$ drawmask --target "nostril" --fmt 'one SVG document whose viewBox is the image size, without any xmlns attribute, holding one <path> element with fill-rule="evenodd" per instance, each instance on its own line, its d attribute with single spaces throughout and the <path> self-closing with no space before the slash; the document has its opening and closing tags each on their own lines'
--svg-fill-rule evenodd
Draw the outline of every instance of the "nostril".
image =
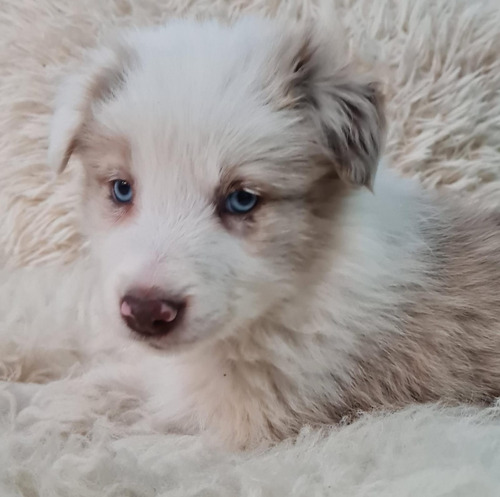
<svg viewBox="0 0 500 497">
<path fill-rule="evenodd" d="M 159 322 L 173 322 L 176 318 L 178 313 L 179 305 L 171 303 L 166 301 L 162 301 L 159 314 L 160 314 L 159 319 L 155 319 L 152 323 Z"/>
<path fill-rule="evenodd" d="M 122 316 L 124 317 L 128 317 L 132 316 L 132 311 L 130 306 L 126 300 L 127 299 L 123 299 L 121 304 L 120 311 Z"/>
</svg>

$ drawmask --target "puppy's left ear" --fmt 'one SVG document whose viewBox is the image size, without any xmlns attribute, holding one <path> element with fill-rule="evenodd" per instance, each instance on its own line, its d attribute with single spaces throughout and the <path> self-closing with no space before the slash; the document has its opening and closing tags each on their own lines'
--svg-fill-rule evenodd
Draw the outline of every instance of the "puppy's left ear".
<svg viewBox="0 0 500 497">
<path fill-rule="evenodd" d="M 345 57 L 343 48 L 330 39 L 324 31 L 308 26 L 291 33 L 291 38 L 284 37 L 280 64 L 283 70 L 288 72 L 282 92 L 284 106 L 291 106 L 302 109 L 317 130 L 317 137 L 325 156 L 332 164 L 339 178 L 350 184 L 371 188 L 383 146 L 385 135 L 385 118 L 383 100 L 378 83 L 370 76 L 357 73 L 350 65 L 343 61 Z"/>
</svg>

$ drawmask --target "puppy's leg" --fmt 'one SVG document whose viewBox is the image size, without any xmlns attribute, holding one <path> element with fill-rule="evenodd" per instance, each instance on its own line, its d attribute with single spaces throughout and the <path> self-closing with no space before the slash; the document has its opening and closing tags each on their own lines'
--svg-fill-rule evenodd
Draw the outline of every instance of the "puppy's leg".
<svg viewBox="0 0 500 497">
<path fill-rule="evenodd" d="M 37 428 L 43 430 L 49 427 L 66 435 L 77 433 L 86 435 L 92 432 L 97 424 L 101 426 L 106 425 L 106 429 L 117 436 L 126 433 L 141 431 L 148 428 L 148 419 L 143 408 L 146 401 L 147 391 L 129 365 L 114 365 L 92 371 L 76 378 L 70 378 L 40 385 L 2 382 L 0 394 L 0 417 L 10 416 L 17 428 Z"/>
<path fill-rule="evenodd" d="M 30 404 L 33 398 L 44 386 L 38 384 L 0 381 L 0 417 L 3 417 L 7 415 L 15 415 Z"/>
<path fill-rule="evenodd" d="M 42 383 L 63 377 L 86 361 L 84 346 L 91 345 L 88 322 L 89 316 L 94 314 L 91 299 L 95 292 L 90 284 L 93 280 L 92 272 L 87 267 L 87 261 L 80 261 L 71 265 L 13 269 L 0 268 L 0 380 Z"/>
</svg>

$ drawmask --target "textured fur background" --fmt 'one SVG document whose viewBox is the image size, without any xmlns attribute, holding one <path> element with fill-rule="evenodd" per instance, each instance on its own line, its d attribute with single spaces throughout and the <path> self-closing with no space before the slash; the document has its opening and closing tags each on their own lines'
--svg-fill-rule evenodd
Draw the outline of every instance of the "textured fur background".
<svg viewBox="0 0 500 497">
<path fill-rule="evenodd" d="M 445 411 L 423 407 L 391 416 L 368 417 L 350 427 L 339 428 L 323 436 L 306 432 L 296 445 L 284 444 L 267 454 L 231 455 L 207 451 L 196 438 L 142 433 L 115 441 L 105 416 L 97 425 L 90 440 L 66 435 L 48 422 L 28 432 L 18 429 L 14 415 L 2 418 L 0 436 L 0 495 L 144 496 L 161 495 L 300 495 L 385 496 L 498 495 L 500 491 L 500 411 L 494 408 L 482 414 L 475 411 Z M 401 174 L 418 177 L 426 186 L 453 188 L 468 202 L 495 208 L 500 204 L 500 2 L 493 0 L 332 0 L 340 22 L 355 51 L 376 67 L 386 84 L 389 130 L 387 154 Z M 78 65 L 85 48 L 96 44 L 116 27 L 159 23 L 173 15 L 216 15 L 226 18 L 249 12 L 297 16 L 318 16 L 318 6 L 310 0 L 234 0 L 0 0 L 0 250 L 9 263 L 32 264 L 75 257 L 83 247 L 71 208 L 78 199 L 76 175 L 71 169 L 56 181 L 45 166 L 47 128 L 53 95 L 60 77 Z M 1 330 L 2 350 L 8 350 L 8 330 Z M 0 402 L 8 406 L 8 394 L 0 392 Z M 70 353 L 53 356 L 66 362 Z M 15 372 L 16 356 L 11 356 L 10 367 Z"/>
</svg>

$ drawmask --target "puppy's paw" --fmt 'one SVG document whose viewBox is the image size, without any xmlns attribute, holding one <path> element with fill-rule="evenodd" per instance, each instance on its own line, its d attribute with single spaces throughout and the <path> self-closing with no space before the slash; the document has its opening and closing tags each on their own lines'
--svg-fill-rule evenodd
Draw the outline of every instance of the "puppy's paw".
<svg viewBox="0 0 500 497">
<path fill-rule="evenodd" d="M 16 417 L 18 413 L 24 409 L 29 405 L 36 394 L 43 386 L 38 384 L 1 381 L 0 382 L 0 419 L 10 418 L 12 419 Z"/>
<path fill-rule="evenodd" d="M 39 385 L 37 390 L 19 392 L 20 399 L 16 419 L 16 428 L 21 429 L 46 429 L 55 430 L 64 435 L 78 434 L 89 436 L 97 429 L 105 427 L 107 432 L 119 436 L 125 433 L 140 432 L 150 427 L 142 407 L 144 403 L 144 392 L 137 388 L 137 381 L 134 388 L 131 384 L 118 381 L 116 377 L 107 377 L 99 375 L 88 374 L 78 378 L 62 380 L 44 385 Z"/>
</svg>

